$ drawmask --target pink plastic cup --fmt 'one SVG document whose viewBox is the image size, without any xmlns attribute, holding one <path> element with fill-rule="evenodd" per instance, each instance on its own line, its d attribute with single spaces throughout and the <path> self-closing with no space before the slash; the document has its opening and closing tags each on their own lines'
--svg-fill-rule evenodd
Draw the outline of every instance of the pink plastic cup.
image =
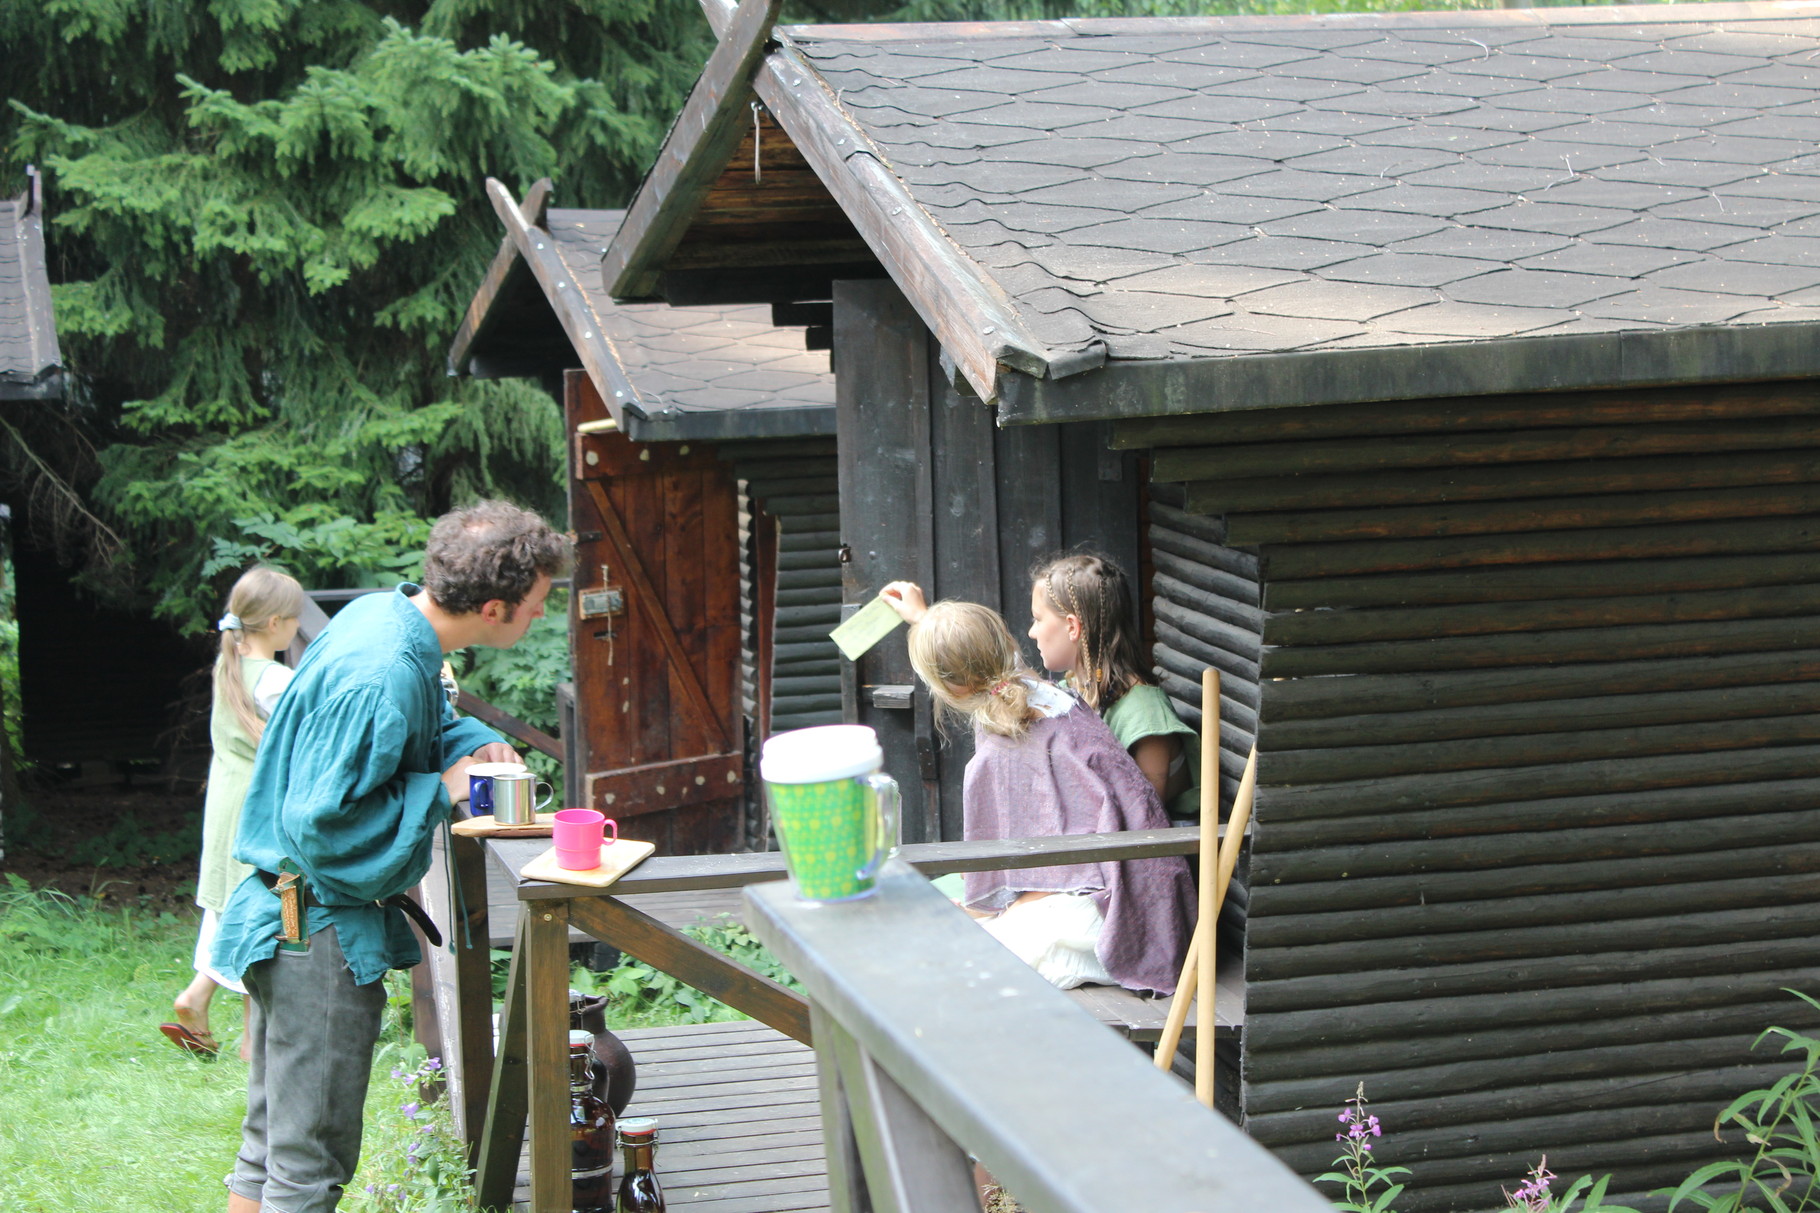
<svg viewBox="0 0 1820 1213">
<path fill-rule="evenodd" d="M 586 871 L 602 866 L 602 847 L 618 841 L 617 823 L 596 810 L 581 808 L 562 809 L 554 815 L 553 838 L 559 867 L 573 871 Z M 606 838 L 606 829 L 612 827 L 611 838 Z"/>
</svg>

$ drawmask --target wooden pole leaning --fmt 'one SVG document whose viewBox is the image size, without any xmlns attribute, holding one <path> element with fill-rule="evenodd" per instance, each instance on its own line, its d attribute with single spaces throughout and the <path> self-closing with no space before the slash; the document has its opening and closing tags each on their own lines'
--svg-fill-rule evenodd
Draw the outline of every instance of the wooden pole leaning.
<svg viewBox="0 0 1820 1213">
<path fill-rule="evenodd" d="M 1201 831 L 1199 857 L 1199 923 L 1214 922 L 1220 903 L 1217 876 L 1219 853 L 1218 811 L 1220 780 L 1221 687 L 1219 671 L 1209 666 L 1202 674 L 1201 785 Z M 1196 1097 L 1210 1109 L 1214 1102 L 1215 972 L 1216 931 L 1197 932 L 1190 945 L 1190 953 L 1198 954 L 1196 1070 Z M 1178 985 L 1177 998 L 1185 997 L 1183 988 Z"/>
<path fill-rule="evenodd" d="M 1215 901 L 1213 918 L 1198 922 L 1183 965 L 1177 988 L 1155 1055 L 1157 1068 L 1168 1071 L 1186 1023 L 1189 1005 L 1181 993 L 1198 985 L 1200 970 L 1198 960 L 1204 931 L 1216 922 L 1238 859 L 1248 825 L 1255 793 L 1257 766 L 1257 749 L 1253 745 L 1235 798 L 1219 853 L 1219 870 L 1215 880 Z"/>
</svg>

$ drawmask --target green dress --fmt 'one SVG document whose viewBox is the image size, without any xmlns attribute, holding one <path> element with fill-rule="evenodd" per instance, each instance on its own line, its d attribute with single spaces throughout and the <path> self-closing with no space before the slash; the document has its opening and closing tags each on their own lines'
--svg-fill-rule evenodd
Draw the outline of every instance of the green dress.
<svg viewBox="0 0 1820 1213">
<path fill-rule="evenodd" d="M 205 794 L 202 849 L 196 896 L 197 905 L 218 913 L 224 908 L 231 893 L 253 870 L 248 866 L 233 859 L 231 854 L 240 813 L 250 782 L 257 747 L 229 705 L 217 697 L 212 710 L 210 726 L 212 753 Z M 240 661 L 240 674 L 250 697 L 265 671 L 277 663 L 268 659 L 249 658 Z"/>
<path fill-rule="evenodd" d="M 1172 819 L 1199 820 L 1200 759 L 1198 734 L 1176 715 L 1165 692 L 1159 686 L 1140 684 L 1126 691 L 1103 715 L 1104 721 L 1122 746 L 1129 751 L 1147 737 L 1178 735 L 1182 738 L 1182 759 L 1188 764 L 1191 785 L 1164 806 Z"/>
</svg>

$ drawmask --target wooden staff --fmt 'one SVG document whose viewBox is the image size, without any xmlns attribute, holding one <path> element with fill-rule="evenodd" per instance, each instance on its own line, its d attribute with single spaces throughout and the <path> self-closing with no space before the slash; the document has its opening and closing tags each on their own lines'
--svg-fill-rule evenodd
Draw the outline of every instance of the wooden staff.
<svg viewBox="0 0 1820 1213">
<path fill-rule="evenodd" d="M 1219 854 L 1218 872 L 1215 883 L 1213 916 L 1198 922 L 1184 962 L 1177 988 L 1155 1056 L 1158 1068 L 1167 1071 L 1170 1067 L 1188 1014 L 1188 1001 L 1182 994 L 1199 981 L 1198 956 L 1206 933 L 1214 928 L 1236 865 L 1253 806 L 1257 769 L 1257 748 L 1253 745 L 1235 799 Z M 1199 1091 L 1199 1054 L 1197 1041 L 1197 1095 Z M 1204 782 L 1210 777 L 1204 768 L 1202 776 Z M 1212 777 L 1218 777 L 1216 768 Z"/>
<path fill-rule="evenodd" d="M 1202 675 L 1201 798 L 1201 832 L 1199 854 L 1199 922 L 1212 922 L 1218 914 L 1217 871 L 1219 858 L 1218 811 L 1221 703 L 1219 671 L 1209 666 Z M 1209 931 L 1199 936 L 1200 948 L 1197 996 L 1196 1097 L 1210 1109 L 1214 1104 L 1215 964 L 1216 933 Z M 1198 952 L 1192 939 L 1189 954 Z M 1178 984 L 1177 997 L 1183 997 L 1183 987 Z"/>
</svg>

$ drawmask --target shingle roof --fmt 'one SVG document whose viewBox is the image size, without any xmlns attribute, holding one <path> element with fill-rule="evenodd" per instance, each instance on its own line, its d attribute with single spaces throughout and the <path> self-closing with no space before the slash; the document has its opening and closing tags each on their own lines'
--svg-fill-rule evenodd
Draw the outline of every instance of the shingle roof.
<svg viewBox="0 0 1820 1213">
<path fill-rule="evenodd" d="M 1199 22 L 1162 32 L 1097 32 L 1091 21 L 1022 36 L 975 37 L 964 27 L 874 42 L 846 31 L 789 30 L 793 40 L 932 219 L 1006 291 L 1031 334 L 1057 350 L 1104 342 L 1110 358 L 1186 358 L 1715 323 L 1757 324 L 1820 320 L 1820 21 L 1759 13 L 1748 19 L 1665 20 L 1660 9 L 1567 24 L 1521 12 L 1432 20 Z"/>
<path fill-rule="evenodd" d="M 1222 407 L 1346 398 L 1368 380 L 1390 393 L 1501 391 L 1819 372 L 1820 316 L 1820 22 L 1805 5 L 1768 3 L 1307 16 L 1055 21 L 975 25 L 784 27 L 752 86 L 977 387 L 1026 420 L 1055 404 L 1065 413 L 1153 411 Z M 1151 365 L 1168 385 L 1089 406 L 1116 375 L 1069 380 L 1103 365 L 1114 373 Z M 725 223 L 736 162 L 722 179 L 717 214 L 696 219 L 696 234 Z M 1568 368 L 1528 342 L 1569 340 Z M 748 191 L 751 216 L 767 207 L 757 186 Z M 1312 355 L 1359 355 L 1343 365 Z"/>
<path fill-rule="evenodd" d="M 834 387 L 827 353 L 806 350 L 802 330 L 774 326 L 769 307 L 748 305 L 672 307 L 662 304 L 615 304 L 605 293 L 598 270 L 600 255 L 623 219 L 624 211 L 550 208 L 541 225 L 510 232 L 451 352 L 451 366 L 479 377 L 552 373 L 582 363 L 604 398 L 612 402 L 627 435 L 639 441 L 744 437 L 781 437 L 833 433 Z"/>
<path fill-rule="evenodd" d="M 34 171 L 31 186 L 18 198 L 0 201 L 0 400 L 59 398 L 63 392 L 61 357 L 55 332 L 44 252 L 41 191 Z"/>
</svg>

